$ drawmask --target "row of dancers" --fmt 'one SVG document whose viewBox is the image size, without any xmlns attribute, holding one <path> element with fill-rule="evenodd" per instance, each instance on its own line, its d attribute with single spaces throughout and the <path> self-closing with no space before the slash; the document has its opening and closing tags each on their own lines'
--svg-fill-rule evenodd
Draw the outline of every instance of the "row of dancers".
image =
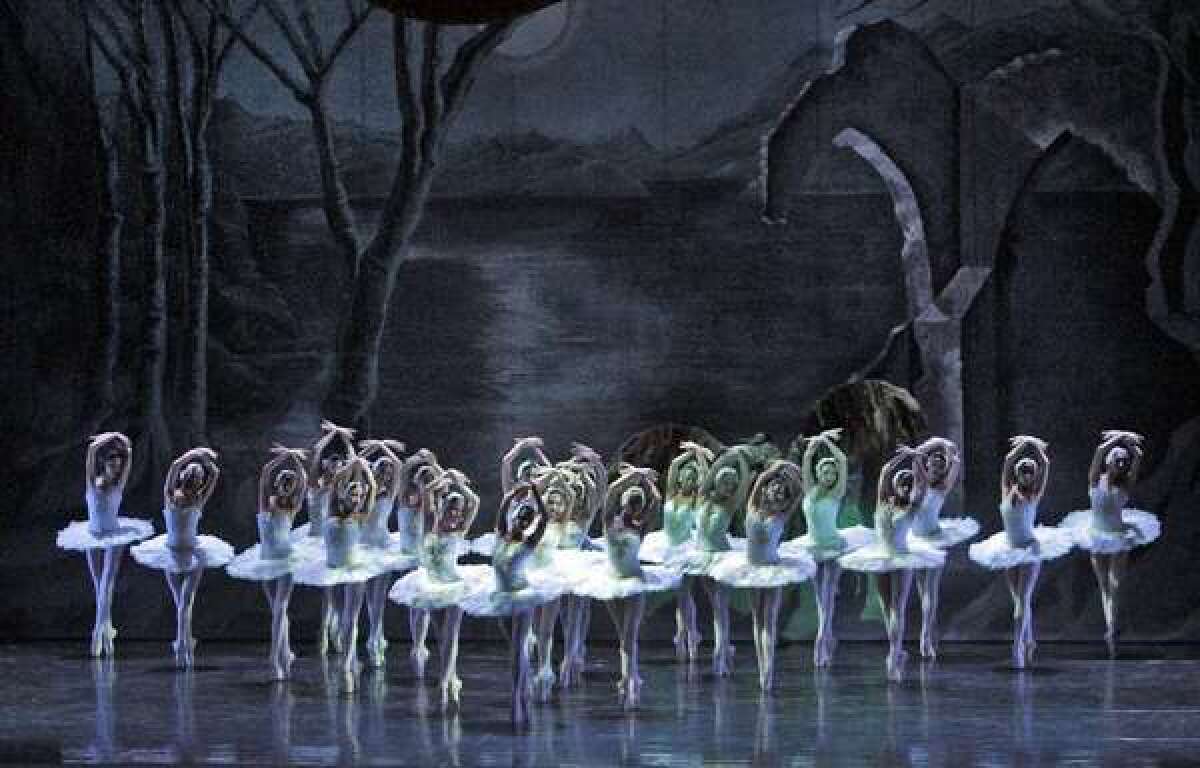
<svg viewBox="0 0 1200 768">
<path fill-rule="evenodd" d="M 510 619 L 513 660 L 512 718 L 523 723 L 530 696 L 547 700 L 555 683 L 567 688 L 581 682 L 592 601 L 603 601 L 618 631 L 621 671 L 617 692 L 628 708 L 639 703 L 638 638 L 648 593 L 677 593 L 675 644 L 681 657 L 693 659 L 700 653 L 694 595 L 697 582 L 708 595 L 713 609 L 713 670 L 722 677 L 732 671 L 729 590 L 749 589 L 760 688 L 771 690 L 783 588 L 813 579 L 819 616 L 813 663 L 829 667 L 835 655 L 834 616 L 841 569 L 868 573 L 875 579 L 889 641 L 887 678 L 902 679 L 906 605 L 915 579 L 922 604 L 921 654 L 936 656 L 937 597 L 947 550 L 977 536 L 980 525 L 970 517 L 943 518 L 941 507 L 957 481 L 962 459 L 955 444 L 941 437 L 897 450 L 880 472 L 873 528 L 837 526 L 850 468 L 836 428 L 807 439 L 800 463 L 769 457 L 760 446 L 739 444 L 719 453 L 686 441 L 668 468 L 662 494 L 656 470 L 621 464 L 611 472 L 596 451 L 577 443 L 566 460 L 551 463 L 539 438 L 518 439 L 502 461 L 503 496 L 493 532 L 468 539 L 480 501 L 463 471 L 444 468 L 427 448 L 402 459 L 406 447 L 390 439 L 355 442 L 352 431 L 327 423 L 310 453 L 278 446 L 261 473 L 258 496 L 258 544 L 235 556 L 231 545 L 197 529 L 220 472 L 216 454 L 206 447 L 190 450 L 170 465 L 164 485 L 164 534 L 155 536 L 151 522 L 118 515 L 132 460 L 132 443 L 121 433 L 98 434 L 87 448 L 87 518 L 59 532 L 59 547 L 85 551 L 97 595 L 92 655 L 113 654 L 112 591 L 125 547 L 139 564 L 163 570 L 177 609 L 175 660 L 183 668 L 195 663 L 191 615 L 203 570 L 223 566 L 232 577 L 260 582 L 272 612 L 271 675 L 286 680 L 293 664 L 287 606 L 295 583 L 323 589 L 318 649 L 340 651 L 343 686 L 352 691 L 358 671 L 357 630 L 364 603 L 368 612 L 367 664 L 381 666 L 387 650 L 382 621 L 388 600 L 408 606 L 415 672 L 423 676 L 429 627 L 437 629 L 443 707 L 457 706 L 463 685 L 457 675 L 458 636 L 463 615 Z M 1035 524 L 1049 475 L 1047 445 L 1035 436 L 1015 436 L 1001 472 L 1000 532 L 968 548 L 971 561 L 1004 572 L 1014 605 L 1013 663 L 1022 668 L 1034 658 L 1032 599 L 1042 562 L 1062 556 L 1077 546 L 1091 552 L 1111 644 L 1116 637 L 1117 594 L 1128 550 L 1157 539 L 1160 527 L 1152 514 L 1126 506 L 1143 457 L 1142 436 L 1126 431 L 1105 431 L 1089 472 L 1090 508 L 1069 514 L 1057 527 Z M 802 511 L 807 533 L 788 542 L 782 539 L 794 514 Z M 564 644 L 557 676 L 553 664 L 553 642 L 560 623 Z M 471 554 L 490 558 L 490 564 L 461 564 Z M 745 538 L 729 535 L 734 519 L 741 520 Z M 299 510 L 306 509 L 309 522 L 293 528 Z M 588 536 L 599 517 L 602 536 Z"/>
</svg>

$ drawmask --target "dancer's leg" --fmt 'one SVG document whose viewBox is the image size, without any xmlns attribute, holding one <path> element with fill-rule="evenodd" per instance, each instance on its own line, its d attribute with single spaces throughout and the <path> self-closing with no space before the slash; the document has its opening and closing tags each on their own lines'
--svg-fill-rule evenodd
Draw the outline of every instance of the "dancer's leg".
<svg viewBox="0 0 1200 768">
<path fill-rule="evenodd" d="M 778 622 L 783 596 L 783 590 L 780 586 L 772 589 L 765 590 L 764 615 L 766 633 L 764 639 L 765 672 L 763 676 L 762 691 L 771 691 L 774 686 L 775 656 L 777 644 L 777 634 Z"/>
<path fill-rule="evenodd" d="M 106 556 L 106 551 L 99 549 L 88 549 L 84 551 L 94 588 L 95 608 L 94 628 L 92 634 L 90 652 L 92 657 L 102 657 L 105 651 L 105 643 L 104 638 L 106 623 L 105 589 L 104 575 Z"/>
<path fill-rule="evenodd" d="M 1032 598 L 1040 572 L 1041 562 L 1035 562 L 1029 565 L 1019 566 L 1019 573 L 1018 586 L 1020 593 L 1021 611 L 1021 620 L 1019 628 L 1022 657 L 1017 668 L 1022 668 L 1027 664 L 1032 662 L 1036 644 L 1034 639 L 1033 624 Z"/>
<path fill-rule="evenodd" d="M 384 632 L 384 620 L 387 601 L 387 595 L 391 580 L 390 573 L 385 572 L 369 581 L 367 587 L 368 592 L 367 601 L 370 628 L 367 642 L 368 658 L 368 665 L 374 667 L 381 667 L 385 665 L 386 650 L 388 645 Z"/>
<path fill-rule="evenodd" d="M 944 567 L 935 567 L 921 570 L 917 577 L 918 590 L 921 602 L 922 616 L 922 624 L 920 640 L 920 651 L 922 656 L 929 659 L 936 658 L 936 627 L 941 578 L 944 571 Z"/>
<path fill-rule="evenodd" d="M 536 645 L 538 657 L 538 671 L 534 679 L 534 687 L 538 698 L 543 702 L 550 699 L 555 680 L 553 668 L 553 652 L 554 634 L 560 611 L 561 599 L 556 599 L 540 607 L 537 613 L 537 634 Z"/>
<path fill-rule="evenodd" d="M 412 647 L 410 654 L 416 677 L 423 678 L 425 673 L 425 666 L 430 654 L 427 645 L 427 640 L 430 623 L 430 613 L 425 610 L 409 608 L 409 622 Z"/>
<path fill-rule="evenodd" d="M 177 620 L 176 637 L 174 644 L 176 666 L 183 668 L 190 668 L 194 662 L 194 648 L 196 642 L 192 632 L 192 617 L 195 599 L 203 569 L 197 569 L 183 573 L 175 573 L 167 572 L 167 579 L 176 603 Z"/>
<path fill-rule="evenodd" d="M 526 702 L 529 668 L 528 637 L 531 631 L 532 619 L 531 610 L 517 610 L 512 617 L 511 649 L 513 656 L 513 680 L 511 714 L 513 724 L 517 726 L 525 725 L 527 719 Z"/>
<path fill-rule="evenodd" d="M 684 576 L 679 591 L 679 601 L 683 610 L 686 634 L 687 656 L 690 661 L 694 661 L 698 655 L 699 649 L 702 639 L 697 624 L 694 591 L 695 576 Z"/>
<path fill-rule="evenodd" d="M 891 584 L 893 592 L 891 604 L 893 613 L 891 619 L 894 644 L 892 650 L 892 679 L 898 680 L 902 679 L 904 664 L 908 654 L 903 650 L 906 622 L 907 606 L 912 585 L 913 577 L 913 570 L 902 570 L 892 575 Z"/>
<path fill-rule="evenodd" d="M 816 643 L 814 649 L 814 664 L 819 667 L 831 666 L 836 644 L 834 629 L 834 621 L 841 567 L 835 558 L 818 564 L 817 580 L 815 586 L 819 622 Z"/>
<path fill-rule="evenodd" d="M 714 674 L 720 677 L 729 676 L 732 672 L 732 651 L 729 638 L 729 611 L 727 589 L 721 584 L 710 578 L 705 577 L 703 581 L 704 586 L 709 595 L 713 613 L 714 635 L 713 664 Z"/>
<path fill-rule="evenodd" d="M 765 663 L 763 641 L 766 604 L 764 599 L 766 590 L 757 589 L 752 592 L 751 601 L 752 627 L 760 689 L 765 689 Z"/>
<path fill-rule="evenodd" d="M 1093 553 L 1090 560 L 1100 593 L 1103 614 L 1106 626 L 1105 639 L 1108 643 L 1111 651 L 1113 646 L 1112 637 L 1113 615 L 1110 597 L 1109 556 Z"/>
<path fill-rule="evenodd" d="M 1128 556 L 1128 552 L 1119 552 L 1109 557 L 1108 585 L 1110 620 L 1108 630 L 1110 653 L 1116 655 L 1116 643 L 1119 631 L 1118 623 L 1119 613 L 1119 588 L 1125 574 Z"/>
<path fill-rule="evenodd" d="M 338 634 L 337 619 L 334 600 L 335 587 L 323 587 L 321 591 L 321 618 L 318 633 L 318 653 L 327 655 L 330 651 L 338 652 L 340 640 Z"/>
<path fill-rule="evenodd" d="M 361 582 L 346 583 L 342 588 L 341 615 L 338 624 L 341 630 L 341 644 L 344 654 L 342 665 L 343 687 L 345 691 L 355 691 L 357 675 L 359 668 L 357 654 L 357 627 L 365 596 L 365 583 Z"/>
<path fill-rule="evenodd" d="M 461 681 L 457 675 L 457 660 L 462 614 L 462 610 L 454 605 L 442 611 L 439 647 L 441 666 L 441 689 L 443 710 L 447 710 L 452 703 L 456 707 L 460 704 Z"/>
<path fill-rule="evenodd" d="M 627 677 L 625 687 L 625 709 L 636 708 L 640 703 L 640 693 L 643 681 L 640 676 L 639 659 L 639 641 L 640 627 L 644 615 L 645 597 L 642 593 L 624 600 L 624 631 L 622 637 L 623 654 L 627 657 Z"/>
</svg>

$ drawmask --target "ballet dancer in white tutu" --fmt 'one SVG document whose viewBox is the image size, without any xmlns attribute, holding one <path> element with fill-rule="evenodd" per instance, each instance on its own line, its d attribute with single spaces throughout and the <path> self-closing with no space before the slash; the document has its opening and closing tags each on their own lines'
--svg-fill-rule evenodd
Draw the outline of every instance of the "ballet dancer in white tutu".
<svg viewBox="0 0 1200 768">
<path fill-rule="evenodd" d="M 943 565 L 945 553 L 909 536 L 910 530 L 927 488 L 926 466 L 914 449 L 903 446 L 882 468 L 879 479 L 875 515 L 876 543 L 841 556 L 839 561 L 843 568 L 870 574 L 875 580 L 889 642 L 889 651 L 886 662 L 888 680 L 901 681 L 907 655 L 903 648 L 907 604 L 915 571 Z"/>
<path fill-rule="evenodd" d="M 331 501 L 328 515 L 324 522 L 323 555 L 311 558 L 296 570 L 294 576 L 296 583 L 325 590 L 340 589 L 341 612 L 336 625 L 340 628 L 343 657 L 341 663 L 342 685 L 344 690 L 352 691 L 356 688 L 359 669 L 357 649 L 357 627 L 364 600 L 366 582 L 388 569 L 385 557 L 361 545 L 365 520 L 373 505 L 377 487 L 370 465 L 362 457 L 355 456 L 341 466 L 335 474 L 331 488 Z"/>
<path fill-rule="evenodd" d="M 323 539 L 324 525 L 330 511 L 334 478 L 339 468 L 356 455 L 353 440 L 354 431 L 323 420 L 321 424 L 322 434 L 312 448 L 305 505 L 309 521 L 296 529 L 293 535 L 302 540 L 306 546 L 320 549 Z M 341 633 L 337 624 L 338 612 L 333 589 L 324 589 L 322 593 L 321 619 L 317 637 L 318 652 L 324 654 L 330 651 L 341 652 Z"/>
<path fill-rule="evenodd" d="M 837 444 L 843 432 L 839 427 L 805 439 L 806 445 L 801 463 L 804 485 L 802 508 L 806 524 L 806 534 L 780 545 L 780 553 L 786 555 L 802 553 L 812 558 L 816 564 L 814 586 L 818 615 L 818 630 L 814 645 L 814 663 L 818 668 L 832 665 L 837 643 L 834 623 L 841 570 L 838 557 L 875 542 L 875 533 L 861 524 L 838 528 L 838 516 L 846 494 L 849 465 L 847 457 Z"/>
<path fill-rule="evenodd" d="M 576 558 L 594 558 L 602 549 L 590 537 L 591 527 L 603 506 L 607 488 L 607 468 L 599 454 L 587 446 L 575 442 L 572 447 L 572 457 L 557 466 L 570 477 L 575 501 L 559 549 L 577 552 Z M 559 676 L 560 686 L 568 688 L 581 684 L 586 663 L 586 639 L 590 623 L 591 601 L 589 597 L 569 592 L 562 597 L 564 649 Z"/>
<path fill-rule="evenodd" d="M 1014 637 L 1012 655 L 1014 667 L 1023 668 L 1033 660 L 1036 644 L 1034 634 L 1032 599 L 1043 562 L 1063 556 L 1073 548 L 1075 535 L 1071 528 L 1036 525 L 1038 507 L 1048 483 L 1050 462 L 1046 452 L 1047 444 L 1039 438 L 1022 435 L 1010 438 L 1011 447 L 1002 467 L 1000 512 L 1003 530 L 969 548 L 969 558 L 986 569 L 1003 570 L 1014 607 Z"/>
<path fill-rule="evenodd" d="M 700 492 L 701 480 L 707 476 L 714 457 L 710 450 L 696 443 L 685 441 L 680 444 L 680 453 L 671 463 L 668 469 L 666 485 L 666 498 L 663 509 L 663 526 L 661 530 L 649 533 L 642 545 L 641 556 L 644 562 L 663 564 L 680 563 L 696 550 L 696 512 L 701 499 Z M 678 658 L 692 660 L 697 657 L 702 638 L 697 626 L 694 592 L 696 576 L 686 575 L 676 593 L 676 632 L 673 640 Z"/>
<path fill-rule="evenodd" d="M 294 584 L 293 573 L 313 550 L 295 543 L 292 534 L 292 524 L 304 501 L 307 484 L 304 452 L 276 445 L 272 450 L 274 457 L 263 468 L 259 481 L 256 519 L 259 542 L 237 556 L 226 566 L 227 573 L 234 578 L 260 582 L 272 614 L 270 663 L 272 680 L 283 680 L 289 677 L 294 655 L 291 649 L 288 607 Z"/>
<path fill-rule="evenodd" d="M 765 693 L 775 686 L 775 648 L 778 638 L 779 610 L 783 603 L 783 588 L 809 580 L 818 568 L 806 551 L 800 551 L 787 555 L 779 554 L 779 543 L 791 517 L 804 499 L 804 478 L 800 468 L 791 462 L 776 459 L 758 476 L 746 507 L 746 548 L 732 553 L 715 565 L 709 573 L 715 580 L 731 588 L 752 590 L 750 607 L 754 623 L 754 652 L 758 662 L 758 686 Z"/>
<path fill-rule="evenodd" d="M 433 451 L 422 448 L 405 460 L 398 484 L 398 492 L 395 504 L 398 531 L 402 552 L 420 557 L 422 552 L 422 543 L 425 532 L 424 521 L 437 511 L 428 508 L 426 491 L 444 472 Z M 410 657 L 415 676 L 420 679 L 424 678 L 426 664 L 430 655 L 427 645 L 430 622 L 429 612 L 415 607 L 409 607 L 409 624 L 411 643 Z M 459 546 L 466 548 L 466 543 L 461 540 L 456 540 Z"/>
<path fill-rule="evenodd" d="M 1142 435 L 1124 430 L 1106 430 L 1095 452 L 1089 472 L 1089 490 L 1090 509 L 1076 511 L 1067 516 L 1062 525 L 1075 529 L 1078 545 L 1089 553 L 1099 589 L 1106 626 L 1105 639 L 1112 655 L 1116 652 L 1118 609 L 1118 590 L 1126 568 L 1129 551 L 1151 543 L 1160 536 L 1161 528 L 1158 518 L 1148 511 L 1129 507 L 1130 494 L 1137 481 L 1144 455 Z"/>
<path fill-rule="evenodd" d="M 976 536 L 980 527 L 978 522 L 970 517 L 942 517 L 941 512 L 945 501 L 957 482 L 961 466 L 961 459 L 958 446 L 946 438 L 932 437 L 917 448 L 925 464 L 929 484 L 910 533 L 925 543 L 946 551 Z M 921 571 L 917 576 L 917 584 L 922 610 L 922 623 L 920 639 L 920 653 L 924 658 L 936 658 L 937 620 L 941 581 L 944 567 L 933 567 Z"/>
<path fill-rule="evenodd" d="M 57 534 L 57 546 L 68 551 L 82 551 L 86 557 L 94 588 L 96 612 L 89 653 L 94 657 L 113 656 L 116 632 L 112 618 L 112 607 L 116 580 L 125 551 L 129 545 L 155 535 L 153 525 L 150 520 L 120 516 L 120 507 L 132 464 L 132 444 L 128 437 L 118 432 L 108 432 L 90 437 L 86 456 L 85 495 L 88 519 L 71 523 Z"/>
<path fill-rule="evenodd" d="M 676 589 L 682 577 L 677 570 L 664 565 L 641 565 L 640 549 L 648 522 L 660 513 L 662 498 L 656 486 L 657 474 L 653 469 L 629 468 L 608 487 L 603 514 L 606 558 L 594 566 L 579 573 L 571 586 L 573 592 L 605 603 L 618 633 L 621 665 L 621 676 L 617 686 L 618 694 L 627 710 L 639 706 L 642 683 L 639 671 L 639 632 L 645 609 L 645 594 Z"/>
<path fill-rule="evenodd" d="M 519 484 L 505 496 L 498 514 L 499 537 L 493 553 L 489 578 L 482 587 L 465 597 L 459 605 L 471 616 L 511 618 L 511 649 L 513 656 L 513 680 L 511 714 L 514 725 L 524 725 L 527 721 L 527 708 L 530 691 L 530 637 L 534 609 L 558 598 L 563 591 L 557 579 L 531 579 L 529 568 L 548 523 L 548 516 L 536 487 L 531 484 Z"/>
<path fill-rule="evenodd" d="M 163 571 L 176 606 L 177 617 L 176 636 L 173 647 L 176 666 L 187 669 L 193 666 L 196 641 L 192 632 L 192 613 L 201 577 L 205 569 L 223 567 L 234 557 L 233 547 L 216 536 L 198 534 L 198 526 L 206 504 L 213 494 L 220 473 L 215 452 L 208 448 L 199 447 L 188 451 L 173 462 L 168 471 L 164 484 L 164 518 L 167 532 L 132 547 L 131 555 L 141 565 Z"/>
</svg>

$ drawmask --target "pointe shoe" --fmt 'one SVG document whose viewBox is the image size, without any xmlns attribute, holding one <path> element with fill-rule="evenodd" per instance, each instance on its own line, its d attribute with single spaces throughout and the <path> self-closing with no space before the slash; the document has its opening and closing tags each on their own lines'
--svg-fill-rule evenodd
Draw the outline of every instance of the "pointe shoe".
<svg viewBox="0 0 1200 768">
<path fill-rule="evenodd" d="M 887 665 L 887 676 L 890 682 L 902 682 L 904 675 L 904 670 L 908 656 L 907 652 L 901 650 L 893 654 L 889 654 Z"/>
<path fill-rule="evenodd" d="M 189 638 L 186 642 L 172 641 L 172 648 L 174 652 L 176 667 L 183 668 L 189 668 L 193 666 L 194 660 L 194 649 L 196 645 L 196 638 Z"/>
<path fill-rule="evenodd" d="M 103 651 L 106 656 L 111 657 L 115 656 L 115 646 L 114 642 L 118 633 L 112 623 L 108 621 L 102 629 Z"/>
<path fill-rule="evenodd" d="M 344 653 L 345 649 L 341 634 L 336 623 L 331 623 L 329 630 L 329 647 L 333 653 L 338 654 Z"/>
<path fill-rule="evenodd" d="M 317 651 L 319 655 L 327 655 L 330 651 L 330 633 L 328 625 L 322 625 L 318 632 L 317 643 Z"/>
<path fill-rule="evenodd" d="M 1025 660 L 1027 665 L 1032 665 L 1034 661 L 1034 657 L 1037 646 L 1036 642 L 1030 640 L 1025 642 Z"/>
<path fill-rule="evenodd" d="M 554 672 L 548 668 L 543 668 L 535 676 L 533 682 L 533 694 L 536 699 L 542 702 L 547 702 L 551 699 L 552 690 L 556 682 L 556 678 Z"/>
<path fill-rule="evenodd" d="M 936 659 L 937 655 L 935 644 L 931 636 L 922 635 L 920 645 L 920 652 L 922 657 L 931 660 Z"/>
<path fill-rule="evenodd" d="M 368 641 L 367 646 L 367 665 L 373 668 L 380 668 L 386 665 L 386 652 L 387 644 L 386 640 L 378 640 Z"/>
<path fill-rule="evenodd" d="M 634 677 L 626 683 L 624 694 L 624 701 L 625 709 L 632 709 L 640 706 L 640 694 L 643 684 L 641 677 Z"/>
<path fill-rule="evenodd" d="M 444 680 L 441 684 L 441 705 L 443 711 L 449 711 L 451 707 L 458 708 L 460 704 L 460 695 L 462 687 L 462 681 L 456 676 Z"/>
<path fill-rule="evenodd" d="M 94 658 L 101 658 L 104 652 L 104 645 L 102 631 L 100 628 L 94 628 L 92 635 L 90 649 L 90 656 Z"/>
<path fill-rule="evenodd" d="M 683 661 L 688 653 L 688 645 L 685 631 L 677 631 L 673 638 L 673 643 L 676 653 L 676 657 L 678 661 Z"/>
<path fill-rule="evenodd" d="M 410 656 L 414 669 L 414 673 L 417 678 L 423 679 L 425 675 L 425 667 L 430 655 L 428 649 L 421 647 L 417 647 L 410 652 Z"/>
<path fill-rule="evenodd" d="M 1026 665 L 1026 653 L 1025 644 L 1020 641 L 1013 644 L 1012 655 L 1013 665 L 1015 669 L 1024 669 Z"/>
</svg>

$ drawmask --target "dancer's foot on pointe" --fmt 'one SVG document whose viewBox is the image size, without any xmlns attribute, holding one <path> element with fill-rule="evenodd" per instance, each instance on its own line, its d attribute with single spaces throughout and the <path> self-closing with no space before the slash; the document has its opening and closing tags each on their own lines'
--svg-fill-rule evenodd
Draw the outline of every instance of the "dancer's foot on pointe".
<svg viewBox="0 0 1200 768">
<path fill-rule="evenodd" d="M 410 653 L 410 658 L 412 662 L 415 676 L 420 679 L 423 679 L 425 675 L 425 667 L 430 655 L 429 650 L 423 647 L 416 647 Z"/>
<path fill-rule="evenodd" d="M 1026 665 L 1026 651 L 1024 641 L 1017 640 L 1013 646 L 1012 653 L 1013 665 L 1015 669 L 1024 669 Z"/>
<path fill-rule="evenodd" d="M 441 702 L 443 711 L 449 711 L 452 707 L 457 709 L 460 705 L 460 695 L 462 687 L 462 681 L 456 676 L 452 676 L 443 680 L 441 684 Z"/>
<path fill-rule="evenodd" d="M 551 669 L 543 668 L 535 676 L 533 682 L 533 697 L 542 702 L 548 702 L 551 697 L 553 688 L 556 682 L 556 677 L 554 673 Z"/>
</svg>

